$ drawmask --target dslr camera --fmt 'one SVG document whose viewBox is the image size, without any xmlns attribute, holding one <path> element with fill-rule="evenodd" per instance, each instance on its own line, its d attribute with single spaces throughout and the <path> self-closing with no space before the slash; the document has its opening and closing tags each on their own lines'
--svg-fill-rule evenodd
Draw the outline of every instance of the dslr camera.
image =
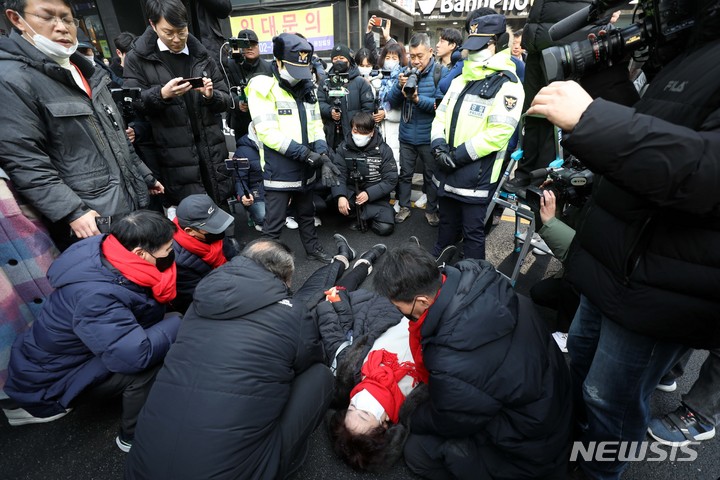
<svg viewBox="0 0 720 480">
<path fill-rule="evenodd" d="M 379 76 L 381 79 L 384 78 L 389 78 L 391 75 L 391 70 L 381 69 L 374 69 L 370 71 L 369 77 L 374 78 Z"/>
<path fill-rule="evenodd" d="M 597 33 L 589 35 L 587 39 L 564 45 L 550 47 L 543 50 L 543 68 L 548 82 L 569 79 L 578 79 L 590 72 L 609 67 L 629 54 L 641 49 L 648 50 L 642 55 L 648 59 L 643 69 L 649 73 L 656 72 L 682 50 L 695 22 L 695 3 L 691 0 L 639 0 L 636 9 L 637 22 L 621 29 L 601 30 Z M 600 19 L 605 12 L 615 10 L 628 3 L 623 0 L 596 0 L 590 5 L 554 25 L 548 30 L 553 41 L 564 37 Z"/>
<path fill-rule="evenodd" d="M 250 48 L 250 41 L 247 35 L 244 35 L 240 37 L 232 37 L 228 39 L 228 43 L 230 48 L 232 58 L 239 63 L 243 63 L 245 59 L 242 49 Z"/>
<path fill-rule="evenodd" d="M 544 168 L 531 172 L 531 178 L 542 178 L 547 177 L 552 182 L 547 186 L 542 188 L 531 186 L 526 189 L 526 203 L 535 213 L 539 213 L 541 204 L 540 200 L 546 190 L 552 191 L 556 196 L 558 212 L 562 212 L 566 205 L 570 204 L 578 208 L 582 207 L 591 194 L 594 176 L 592 172 L 586 168 L 574 156 L 569 156 L 561 168 Z"/>
<path fill-rule="evenodd" d="M 417 89 L 418 83 L 418 76 L 419 72 L 417 68 L 407 68 L 403 74 L 408 78 L 403 88 L 403 91 L 406 97 L 412 97 L 415 93 Z"/>
<path fill-rule="evenodd" d="M 110 89 L 112 97 L 122 117 L 126 127 L 130 121 L 132 121 L 135 116 L 135 111 L 133 105 L 135 101 L 140 99 L 141 90 L 138 86 L 131 88 L 120 88 Z"/>
</svg>

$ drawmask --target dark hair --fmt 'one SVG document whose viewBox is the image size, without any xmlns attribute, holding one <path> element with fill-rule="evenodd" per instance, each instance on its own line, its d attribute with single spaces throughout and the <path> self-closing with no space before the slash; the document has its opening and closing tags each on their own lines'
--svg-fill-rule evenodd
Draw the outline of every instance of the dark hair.
<svg viewBox="0 0 720 480">
<path fill-rule="evenodd" d="M 361 132 L 367 134 L 373 132 L 375 128 L 375 122 L 372 114 L 367 112 L 359 111 L 354 114 L 351 120 L 351 125 Z"/>
<path fill-rule="evenodd" d="M 395 53 L 398 55 L 400 64 L 404 67 L 407 66 L 407 57 L 405 49 L 403 45 L 397 42 L 393 42 L 385 45 L 385 47 L 381 50 L 380 55 L 378 59 L 378 67 L 382 68 L 384 64 L 385 58 L 388 53 Z M 379 62 L 383 62 L 382 64 Z"/>
<path fill-rule="evenodd" d="M 354 61 L 358 66 L 362 64 L 363 60 L 367 59 L 367 60 L 371 66 L 375 66 L 377 63 L 377 58 L 375 52 L 370 50 L 366 48 L 360 48 L 356 53 L 354 57 Z"/>
<path fill-rule="evenodd" d="M 131 213 L 111 225 L 110 231 L 125 248 L 130 251 L 137 247 L 151 253 L 156 251 L 169 241 L 171 241 L 176 230 L 175 224 L 167 218 L 159 213 L 147 210 L 140 210 Z"/>
<path fill-rule="evenodd" d="M 458 29 L 454 28 L 446 28 L 441 31 L 440 38 L 445 40 L 449 43 L 453 43 L 457 46 L 461 46 L 463 39 L 462 33 Z"/>
<path fill-rule="evenodd" d="M 465 29 L 466 33 L 470 33 L 469 32 L 470 23 L 476 18 L 489 15 L 494 15 L 498 13 L 490 8 L 484 7 L 471 11 L 466 18 L 465 25 Z"/>
<path fill-rule="evenodd" d="M 146 0 L 146 11 L 149 19 L 153 24 L 157 24 L 161 19 L 165 19 L 170 25 L 176 28 L 183 28 L 188 26 L 188 13 L 185 6 L 181 0 Z"/>
<path fill-rule="evenodd" d="M 345 425 L 345 417 L 347 413 L 347 409 L 335 411 L 329 421 L 329 433 L 334 452 L 348 465 L 357 471 L 374 470 L 383 465 L 385 460 L 388 442 L 387 429 L 381 426 L 377 427 L 365 434 L 352 434 Z"/>
<path fill-rule="evenodd" d="M 519 29 L 513 32 L 513 37 L 516 38 L 521 37 L 523 34 L 523 29 Z"/>
<path fill-rule="evenodd" d="M 240 254 L 256 262 L 275 275 L 285 283 L 289 283 L 294 272 L 294 261 L 292 251 L 286 244 L 277 240 L 264 238 L 260 238 L 249 243 Z"/>
<path fill-rule="evenodd" d="M 12 10 L 18 12 L 22 14 L 27 5 L 27 0 L 5 0 L 3 4 L 4 6 L 3 10 L 7 9 Z M 64 4 L 72 9 L 72 5 L 70 0 L 61 0 Z"/>
<path fill-rule="evenodd" d="M 377 293 L 390 299 L 405 302 L 409 302 L 419 295 L 427 295 L 434 296 L 442 285 L 442 278 L 435 259 L 431 254 L 424 249 L 416 245 L 409 244 L 401 246 L 390 251 L 384 255 L 384 259 L 376 270 L 374 286 Z"/>
<path fill-rule="evenodd" d="M 135 35 L 129 32 L 121 32 L 118 36 L 114 38 L 113 42 L 115 46 L 121 53 L 125 54 L 129 52 L 133 47 L 133 43 L 136 37 Z"/>
</svg>

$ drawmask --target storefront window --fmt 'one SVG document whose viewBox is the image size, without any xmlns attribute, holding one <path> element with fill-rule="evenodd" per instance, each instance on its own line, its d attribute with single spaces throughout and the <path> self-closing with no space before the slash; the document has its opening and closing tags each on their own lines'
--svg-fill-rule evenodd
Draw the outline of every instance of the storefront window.
<svg viewBox="0 0 720 480">
<path fill-rule="evenodd" d="M 106 59 L 110 59 L 112 56 L 106 32 L 95 1 L 85 1 L 83 2 L 72 2 L 74 14 L 74 16 L 80 20 L 80 28 L 87 36 L 98 52 Z"/>
</svg>

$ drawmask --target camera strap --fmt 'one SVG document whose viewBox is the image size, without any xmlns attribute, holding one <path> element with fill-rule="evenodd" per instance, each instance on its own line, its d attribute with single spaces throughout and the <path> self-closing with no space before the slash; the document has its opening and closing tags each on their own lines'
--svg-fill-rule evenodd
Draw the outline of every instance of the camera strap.
<svg viewBox="0 0 720 480">
<path fill-rule="evenodd" d="M 486 99 L 493 98 L 499 91 L 504 83 L 508 81 L 517 82 L 518 78 L 513 72 L 503 70 L 492 74 L 480 80 L 477 80 L 467 83 L 458 96 L 453 108 L 448 138 L 448 144 L 452 147 L 456 147 L 454 140 L 459 114 L 463 103 L 464 97 L 469 94 L 478 96 Z"/>
</svg>

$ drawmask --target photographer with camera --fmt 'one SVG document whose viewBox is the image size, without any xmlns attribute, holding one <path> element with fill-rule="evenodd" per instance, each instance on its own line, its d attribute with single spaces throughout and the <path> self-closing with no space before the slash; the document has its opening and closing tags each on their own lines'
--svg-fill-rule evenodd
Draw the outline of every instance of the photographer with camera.
<svg viewBox="0 0 720 480">
<path fill-rule="evenodd" d="M 374 110 L 374 96 L 370 84 L 366 82 L 360 73 L 349 48 L 345 45 L 337 44 L 333 49 L 331 54 L 332 66 L 327 73 L 327 78 L 318 90 L 318 100 L 323 121 L 328 145 L 333 149 L 337 148 L 351 130 L 351 120 L 357 112 L 362 111 L 372 114 Z"/>
<path fill-rule="evenodd" d="M 295 34 L 283 33 L 273 38 L 273 53 L 276 61 L 271 65 L 273 76 L 257 76 L 250 80 L 247 90 L 249 106 L 260 147 L 260 153 L 264 168 L 264 180 L 266 213 L 262 234 L 277 240 L 286 221 L 288 204 L 291 200 L 297 212 L 301 240 L 309 258 L 328 263 L 332 260 L 318 241 L 314 219 L 313 190 L 321 175 L 324 186 L 329 187 L 339 184 L 339 171 L 328 155 L 329 151 L 325 138 L 310 68 L 313 48 L 309 42 Z"/>
<path fill-rule="evenodd" d="M 507 50 L 497 54 L 495 48 L 499 36 L 507 30 L 505 16 L 497 14 L 482 14 L 477 16 L 471 11 L 467 39 L 463 46 L 469 53 L 461 75 L 453 80 L 442 102 L 438 107 L 432 126 L 432 150 L 437 166 L 434 178 L 440 205 L 440 225 L 433 253 L 437 255 L 446 247 L 457 242 L 462 232 L 465 258 L 485 259 L 485 236 L 484 225 L 485 213 L 495 185 L 500 178 L 505 150 L 518 124 L 524 93 Z"/>
<path fill-rule="evenodd" d="M 567 276 L 583 296 L 570 329 L 568 344 L 580 412 L 581 441 L 643 441 L 649 420 L 649 399 L 661 378 L 690 347 L 708 349 L 720 346 L 717 286 L 720 282 L 720 228 L 718 224 L 720 144 L 720 96 L 717 78 L 720 73 L 720 9 L 716 0 L 706 0 L 668 12 L 654 0 L 642 0 L 641 5 L 650 20 L 660 23 L 676 12 L 689 12 L 689 18 L 671 18 L 673 24 L 694 26 L 670 38 L 679 53 L 660 70 L 639 102 L 632 108 L 592 97 L 573 81 L 553 82 L 536 95 L 527 114 L 542 115 L 566 132 L 563 145 L 601 178 L 597 183 L 579 226 L 567 264 Z M 593 478 L 619 478 L 627 462 L 618 460 L 611 462 L 581 462 L 582 469 Z M 656 56 L 668 46 L 664 29 L 653 28 L 654 36 L 642 38 Z"/>
<path fill-rule="evenodd" d="M 431 125 L 435 116 L 435 98 L 437 86 L 434 77 L 435 62 L 429 36 L 424 33 L 415 33 L 410 40 L 410 59 L 411 67 L 398 76 L 398 81 L 388 94 L 387 99 L 392 109 L 402 108 L 402 119 L 400 125 L 400 174 L 398 186 L 400 209 L 395 216 L 396 223 L 403 223 L 411 214 L 410 208 L 412 180 L 417 160 L 421 160 L 423 164 L 423 184 L 427 199 L 425 215 L 430 226 L 437 226 L 439 222 L 437 211 L 437 191 L 432 179 L 435 168 L 435 162 L 430 145 L 430 137 Z"/>
<path fill-rule="evenodd" d="M 273 75 L 270 62 L 260 58 L 259 39 L 253 30 L 246 29 L 239 32 L 236 40 L 247 46 L 241 46 L 238 53 L 232 52 L 232 58 L 228 62 L 228 74 L 231 85 L 231 94 L 235 96 L 235 108 L 228 111 L 228 126 L 233 129 L 236 141 L 248 133 L 248 129 L 251 119 L 245 90 L 250 79 L 257 75 Z"/>
</svg>

